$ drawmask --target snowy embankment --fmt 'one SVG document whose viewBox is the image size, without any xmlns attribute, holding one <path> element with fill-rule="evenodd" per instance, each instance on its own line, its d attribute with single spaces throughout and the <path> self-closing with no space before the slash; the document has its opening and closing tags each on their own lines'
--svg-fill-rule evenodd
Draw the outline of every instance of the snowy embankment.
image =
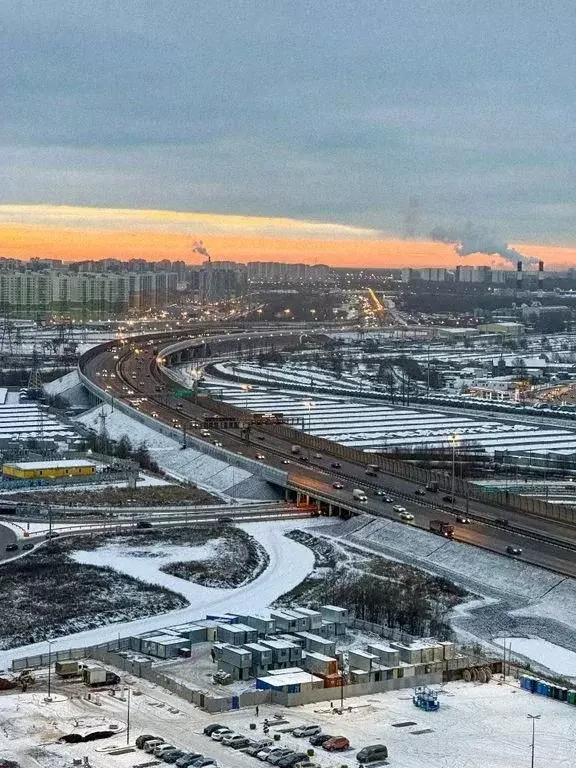
<svg viewBox="0 0 576 768">
<path fill-rule="evenodd" d="M 264 609 L 275 601 L 281 595 L 297 586 L 314 569 L 314 556 L 311 550 L 285 537 L 283 533 L 296 527 L 321 527 L 326 521 L 307 520 L 266 523 L 247 523 L 240 526 L 263 546 L 269 557 L 268 567 L 252 583 L 237 589 L 218 589 L 205 587 L 158 572 L 158 563 L 154 558 L 145 558 L 140 565 L 115 558 L 105 551 L 104 559 L 108 558 L 107 562 L 99 562 L 122 572 L 123 567 L 138 570 L 138 577 L 159 585 L 162 576 L 162 584 L 186 597 L 191 604 L 185 608 L 129 622 L 116 623 L 55 639 L 52 645 L 53 651 L 85 646 L 112 641 L 119 636 L 123 637 L 203 618 L 207 613 L 232 612 L 244 607 L 256 612 Z M 0 669 L 8 667 L 13 659 L 48 652 L 48 643 L 37 643 L 31 645 L 0 652 Z"/>
<path fill-rule="evenodd" d="M 117 409 L 112 409 L 110 405 L 104 404 L 96 407 L 81 416 L 76 420 L 86 427 L 101 431 L 103 418 L 109 437 L 115 441 L 126 435 L 134 446 L 145 443 L 152 457 L 164 472 L 178 480 L 186 482 L 192 482 L 206 491 L 219 493 L 225 498 L 276 498 L 264 481 L 259 481 L 249 471 L 204 453 L 194 448 L 182 449 L 179 440 L 164 435 L 150 427 L 139 422 Z"/>
</svg>

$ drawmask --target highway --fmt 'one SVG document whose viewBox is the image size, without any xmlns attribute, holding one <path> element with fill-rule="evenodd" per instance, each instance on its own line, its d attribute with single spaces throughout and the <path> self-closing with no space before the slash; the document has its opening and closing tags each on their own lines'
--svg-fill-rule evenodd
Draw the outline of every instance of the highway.
<svg viewBox="0 0 576 768">
<path fill-rule="evenodd" d="M 314 493 L 334 502 L 357 507 L 359 513 L 363 511 L 397 520 L 399 515 L 375 493 L 382 490 L 415 515 L 414 525 L 427 529 L 430 519 L 442 518 L 455 522 L 455 539 L 503 554 L 509 545 L 522 548 L 524 561 L 576 577 L 576 538 L 572 527 L 544 519 L 526 516 L 470 500 L 468 508 L 464 499 L 456 499 L 455 513 L 471 518 L 470 524 L 458 524 L 439 494 L 415 495 L 418 486 L 401 478 L 380 472 L 374 477 L 368 478 L 365 473 L 366 465 L 340 459 L 335 455 L 324 454 L 318 457 L 305 448 L 301 449 L 300 457 L 291 454 L 292 443 L 273 433 L 273 429 L 258 426 L 252 429 L 248 440 L 242 437 L 238 429 L 210 429 L 205 441 L 221 443 L 224 449 L 254 459 L 263 455 L 263 463 L 288 473 L 289 486 Z M 206 406 L 172 396 L 175 384 L 159 369 L 152 346 L 157 341 L 149 338 L 113 351 L 110 345 L 104 345 L 83 363 L 83 372 L 88 378 L 115 398 L 135 402 L 139 410 L 175 428 L 185 427 L 186 433 L 203 440 L 200 433 L 207 410 Z M 239 340 L 236 336 L 224 339 L 217 352 L 231 352 L 237 348 Z M 369 497 L 368 504 L 355 504 L 351 496 L 354 488 L 363 488 Z M 286 332 L 278 335 L 278 345 L 290 338 Z M 173 342 L 192 337 L 188 334 L 174 335 Z M 497 523 L 504 518 L 508 521 L 507 527 Z M 334 483 L 342 483 L 343 489 L 334 488 Z"/>
</svg>

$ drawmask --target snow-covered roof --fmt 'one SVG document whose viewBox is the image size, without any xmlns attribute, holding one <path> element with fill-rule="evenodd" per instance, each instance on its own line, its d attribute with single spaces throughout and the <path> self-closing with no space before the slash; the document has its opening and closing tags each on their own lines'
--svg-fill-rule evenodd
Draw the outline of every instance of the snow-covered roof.
<svg viewBox="0 0 576 768">
<path fill-rule="evenodd" d="M 84 467 L 95 467 L 95 463 L 85 460 L 77 459 L 79 460 L 72 460 L 25 462 L 13 462 L 5 463 L 3 467 L 11 467 L 23 470 L 61 469 L 61 468 Z"/>
<path fill-rule="evenodd" d="M 271 687 L 280 688 L 287 686 L 316 682 L 323 682 L 322 678 L 317 677 L 307 672 L 301 671 L 287 674 L 272 675 L 258 679 Z"/>
</svg>

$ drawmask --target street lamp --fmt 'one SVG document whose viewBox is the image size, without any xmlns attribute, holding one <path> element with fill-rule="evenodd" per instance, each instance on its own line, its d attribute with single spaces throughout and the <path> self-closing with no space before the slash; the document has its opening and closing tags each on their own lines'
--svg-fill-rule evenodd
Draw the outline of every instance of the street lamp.
<svg viewBox="0 0 576 768">
<path fill-rule="evenodd" d="M 304 405 L 308 408 L 308 431 L 310 434 L 311 428 L 311 411 L 314 406 L 315 406 L 315 402 L 313 401 L 304 401 L 303 404 Z"/>
<path fill-rule="evenodd" d="M 241 387 L 245 394 L 245 410 L 248 410 L 248 393 L 252 390 L 252 386 L 248 384 L 243 384 Z"/>
<path fill-rule="evenodd" d="M 451 435 L 452 447 L 452 472 L 451 493 L 451 497 L 452 513 L 454 513 L 455 503 L 455 466 L 456 448 L 458 440 L 458 437 L 455 433 Z"/>
<path fill-rule="evenodd" d="M 542 715 L 536 715 L 528 714 L 527 716 L 532 722 L 532 732 L 531 755 L 531 768 L 534 768 L 535 746 L 535 724 L 536 720 L 540 719 Z"/>
<path fill-rule="evenodd" d="M 51 649 L 53 640 L 47 640 L 48 646 L 48 687 L 47 696 L 44 700 L 49 703 L 52 701 L 51 694 L 51 672 L 52 654 Z"/>
</svg>

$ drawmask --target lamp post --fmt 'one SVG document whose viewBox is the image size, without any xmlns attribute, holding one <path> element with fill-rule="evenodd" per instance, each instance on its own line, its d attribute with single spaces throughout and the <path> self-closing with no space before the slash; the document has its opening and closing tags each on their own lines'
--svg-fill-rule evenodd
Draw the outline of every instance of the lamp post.
<svg viewBox="0 0 576 768">
<path fill-rule="evenodd" d="M 130 742 L 130 717 L 131 695 L 131 688 L 132 687 L 128 686 L 127 699 L 127 714 L 126 737 L 126 744 L 128 745 Z"/>
<path fill-rule="evenodd" d="M 451 499 L 452 513 L 454 513 L 455 503 L 455 466 L 456 448 L 458 437 L 455 433 L 451 435 L 452 447 L 452 471 L 451 494 Z"/>
<path fill-rule="evenodd" d="M 531 754 L 531 768 L 534 768 L 535 748 L 535 724 L 536 720 L 540 719 L 541 715 L 536 715 L 528 714 L 527 716 L 532 722 L 532 731 Z"/>
<path fill-rule="evenodd" d="M 252 390 L 252 386 L 248 384 L 244 384 L 240 387 L 244 392 L 245 396 L 244 400 L 245 406 L 245 410 L 248 410 L 248 393 Z"/>
<path fill-rule="evenodd" d="M 53 641 L 51 640 L 47 640 L 48 646 L 48 687 L 47 696 L 44 700 L 48 703 L 52 701 L 51 694 L 51 669 L 52 657 L 51 648 Z"/>
<path fill-rule="evenodd" d="M 314 405 L 315 405 L 314 401 L 308 400 L 303 403 L 308 409 L 308 434 L 310 437 L 311 429 L 311 411 Z M 310 444 L 308 444 L 308 459 L 310 459 Z"/>
</svg>

